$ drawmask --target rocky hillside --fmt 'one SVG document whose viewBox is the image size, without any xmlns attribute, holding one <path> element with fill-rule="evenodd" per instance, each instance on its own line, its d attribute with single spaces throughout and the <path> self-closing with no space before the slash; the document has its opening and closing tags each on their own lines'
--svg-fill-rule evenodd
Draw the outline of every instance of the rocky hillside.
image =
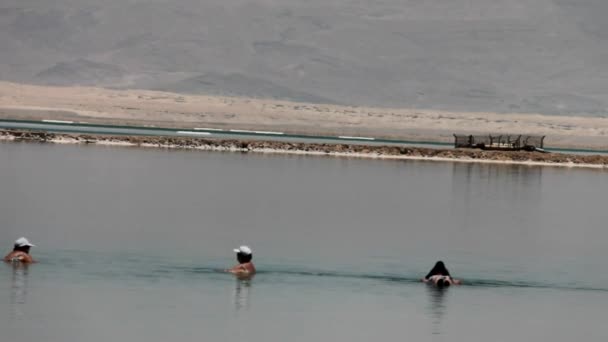
<svg viewBox="0 0 608 342">
<path fill-rule="evenodd" d="M 206 93 L 360 105 L 456 110 L 595 115 L 608 115 L 608 26 L 608 0 L 363 0 L 231 0 L 225 1 L 195 0 L 30 0 L 3 0 L 0 4 L 0 80 L 60 85 L 75 84 L 161 89 L 191 93 Z"/>
</svg>

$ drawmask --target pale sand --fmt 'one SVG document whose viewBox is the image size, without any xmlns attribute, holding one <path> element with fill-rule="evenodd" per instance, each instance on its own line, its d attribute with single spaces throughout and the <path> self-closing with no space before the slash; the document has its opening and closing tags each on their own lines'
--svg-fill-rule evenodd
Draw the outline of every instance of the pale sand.
<svg viewBox="0 0 608 342">
<path fill-rule="evenodd" d="M 608 118 L 561 116 L 552 116 L 536 114 L 517 114 L 446 112 L 431 110 L 352 107 L 317 104 L 307 104 L 268 100 L 180 94 L 142 90 L 115 90 L 87 87 L 49 87 L 0 82 L 0 118 L 25 119 L 37 120 L 44 119 L 68 120 L 95 123 L 149 125 L 190 128 L 201 127 L 262 130 L 317 135 L 339 135 L 385 137 L 394 139 L 451 142 L 453 133 L 477 134 L 500 133 L 546 135 L 546 146 L 559 147 L 608 149 Z"/>
</svg>

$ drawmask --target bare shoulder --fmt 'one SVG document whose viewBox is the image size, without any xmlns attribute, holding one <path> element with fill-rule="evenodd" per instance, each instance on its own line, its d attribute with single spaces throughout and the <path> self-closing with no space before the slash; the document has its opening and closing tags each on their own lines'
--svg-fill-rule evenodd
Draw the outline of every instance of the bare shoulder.
<svg viewBox="0 0 608 342">
<path fill-rule="evenodd" d="M 34 263 L 34 261 L 32 257 L 28 254 L 23 252 L 17 251 L 16 252 L 12 252 L 7 255 L 4 259 L 5 262 L 15 262 L 30 263 Z"/>
<path fill-rule="evenodd" d="M 8 253 L 4 258 L 3 260 L 6 262 L 10 262 L 16 257 L 17 257 L 18 252 L 13 251 L 13 252 Z"/>
</svg>

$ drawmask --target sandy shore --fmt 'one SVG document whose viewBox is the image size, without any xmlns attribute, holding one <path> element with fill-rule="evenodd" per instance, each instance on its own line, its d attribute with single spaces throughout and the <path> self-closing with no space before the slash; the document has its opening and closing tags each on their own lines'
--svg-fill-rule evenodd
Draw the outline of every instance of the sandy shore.
<svg viewBox="0 0 608 342">
<path fill-rule="evenodd" d="M 180 137 L 139 137 L 96 135 L 68 134 L 6 130 L 0 130 L 0 141 L 53 143 L 62 144 L 90 144 L 118 146 L 183 149 L 213 151 L 290 154 L 362 158 L 408 160 L 418 160 L 479 163 L 510 164 L 585 168 L 603 169 L 608 170 L 608 156 L 592 155 L 573 155 L 533 152 L 514 152 L 486 151 L 467 149 L 435 149 L 411 147 L 387 146 L 373 146 L 342 144 L 321 144 L 299 143 L 276 141 L 255 141 L 233 140 L 207 139 Z"/>
<path fill-rule="evenodd" d="M 552 116 L 533 114 L 470 113 L 406 109 L 371 108 L 297 103 L 254 99 L 179 94 L 141 90 L 114 90 L 86 87 L 46 87 L 0 82 L 0 118 L 40 120 L 45 119 L 69 120 L 95 123 L 149 125 L 172 127 L 206 127 L 263 130 L 302 134 L 371 136 L 397 139 L 451 142 L 453 133 L 477 134 L 498 133 L 531 134 L 546 135 L 546 145 L 552 147 L 608 149 L 608 118 Z"/>
</svg>

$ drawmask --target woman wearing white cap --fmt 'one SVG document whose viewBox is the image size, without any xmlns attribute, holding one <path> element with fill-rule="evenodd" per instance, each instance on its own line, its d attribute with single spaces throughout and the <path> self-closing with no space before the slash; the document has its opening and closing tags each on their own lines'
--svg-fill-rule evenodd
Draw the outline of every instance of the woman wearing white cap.
<svg viewBox="0 0 608 342">
<path fill-rule="evenodd" d="M 245 276 L 249 276 L 253 275 L 256 271 L 254 264 L 252 262 L 252 250 L 247 246 L 241 246 L 237 249 L 234 249 L 239 264 L 226 271 L 236 275 Z"/>
<path fill-rule="evenodd" d="M 22 237 L 15 241 L 13 251 L 4 257 L 4 261 L 7 262 L 33 263 L 34 261 L 29 253 L 31 247 L 35 247 L 35 245 L 31 244 L 26 238 Z"/>
</svg>

